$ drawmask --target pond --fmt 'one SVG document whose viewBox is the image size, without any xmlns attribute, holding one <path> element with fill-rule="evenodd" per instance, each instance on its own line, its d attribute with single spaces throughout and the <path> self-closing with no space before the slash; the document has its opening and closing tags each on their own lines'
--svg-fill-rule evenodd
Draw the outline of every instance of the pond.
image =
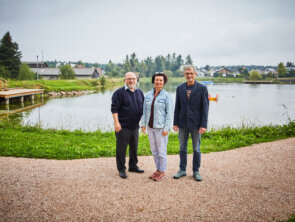
<svg viewBox="0 0 295 222">
<path fill-rule="evenodd" d="M 288 118 L 295 120 L 295 85 L 256 85 L 232 83 L 228 84 L 207 84 L 208 91 L 212 96 L 219 95 L 219 101 L 210 101 L 208 128 L 218 128 L 226 126 L 230 126 L 239 127 L 244 125 L 257 126 L 272 124 L 284 124 L 288 122 Z M 72 130 L 95 131 L 99 129 L 103 131 L 109 131 L 113 130 L 113 119 L 110 111 L 112 94 L 116 90 L 114 89 L 92 94 L 75 97 L 56 98 L 52 99 L 44 100 L 44 105 L 20 113 L 18 117 L 22 119 L 22 125 L 39 125 L 43 128 L 50 128 Z M 165 86 L 166 90 L 170 92 L 174 102 L 176 86 L 180 83 L 170 83 Z M 146 92 L 152 87 L 151 83 L 140 83 L 139 88 Z M 2 105 L 1 109 L 6 109 Z"/>
</svg>

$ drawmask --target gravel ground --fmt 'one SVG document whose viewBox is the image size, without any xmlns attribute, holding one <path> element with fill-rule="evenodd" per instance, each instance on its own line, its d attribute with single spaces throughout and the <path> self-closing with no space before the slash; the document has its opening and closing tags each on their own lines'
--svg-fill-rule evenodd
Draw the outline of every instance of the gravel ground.
<svg viewBox="0 0 295 222">
<path fill-rule="evenodd" d="M 154 164 L 151 156 L 139 156 L 139 166 L 146 171 L 142 174 L 128 173 L 128 179 L 121 179 L 116 171 L 115 158 L 106 158 L 71 160 L 52 160 L 0 157 L 0 221 L 271 221 L 286 220 L 289 214 L 295 214 L 295 137 L 284 140 L 260 144 L 228 151 L 206 154 L 202 155 L 202 166 L 200 172 L 204 180 L 198 183 L 193 179 L 191 170 L 187 170 L 187 176 L 177 180 L 172 178 L 173 174 L 178 170 L 179 158 L 176 154 L 168 157 L 167 177 L 158 183 L 147 178 L 154 170 Z M 188 157 L 188 169 L 191 169 L 192 154 Z"/>
</svg>

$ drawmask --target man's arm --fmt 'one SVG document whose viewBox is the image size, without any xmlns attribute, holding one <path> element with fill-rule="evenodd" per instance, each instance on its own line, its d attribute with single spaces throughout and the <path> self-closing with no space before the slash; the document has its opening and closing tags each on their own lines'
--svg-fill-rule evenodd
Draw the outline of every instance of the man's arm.
<svg viewBox="0 0 295 222">
<path fill-rule="evenodd" d="M 114 113 L 112 114 L 114 122 L 114 126 L 115 132 L 120 132 L 122 128 L 121 129 L 121 125 L 118 118 L 118 113 Z"/>
<path fill-rule="evenodd" d="M 117 132 L 121 131 L 121 125 L 118 118 L 118 114 L 120 105 L 120 99 L 119 95 L 118 90 L 113 94 L 112 99 L 111 110 L 114 122 L 114 126 L 115 132 Z"/>
<path fill-rule="evenodd" d="M 180 109 L 179 105 L 180 107 L 179 91 L 179 86 L 176 91 L 176 99 L 175 104 L 174 117 L 173 126 L 173 130 L 177 132 L 178 130 L 179 114 Z"/>
<path fill-rule="evenodd" d="M 208 119 L 209 103 L 207 87 L 206 86 L 203 90 L 202 95 L 201 102 L 202 100 L 202 108 L 201 125 L 199 131 L 200 134 L 205 133 L 206 131 Z"/>
</svg>

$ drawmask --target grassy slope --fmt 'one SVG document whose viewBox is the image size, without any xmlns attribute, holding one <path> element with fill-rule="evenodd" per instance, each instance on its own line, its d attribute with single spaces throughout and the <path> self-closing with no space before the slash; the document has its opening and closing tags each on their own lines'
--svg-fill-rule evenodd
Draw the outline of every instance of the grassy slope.
<svg viewBox="0 0 295 222">
<path fill-rule="evenodd" d="M 3 120 L 0 124 L 0 155 L 3 156 L 29 157 L 33 158 L 66 159 L 90 158 L 115 156 L 115 134 L 112 132 L 104 133 L 98 132 L 86 132 L 76 131 L 72 132 L 60 130 L 44 130 L 34 127 L 14 125 Z M 295 136 L 295 123 L 291 121 L 288 125 L 280 126 L 274 126 L 254 127 L 239 129 L 227 127 L 220 130 L 214 130 L 202 135 L 202 144 L 201 149 L 202 153 L 221 151 L 232 149 L 258 143 L 277 140 Z M 168 150 L 168 154 L 178 154 L 179 149 L 178 134 L 173 133 L 169 135 Z M 146 135 L 140 135 L 138 153 L 140 155 L 151 155 L 148 139 Z M 188 152 L 192 153 L 191 143 L 189 140 Z"/>
</svg>

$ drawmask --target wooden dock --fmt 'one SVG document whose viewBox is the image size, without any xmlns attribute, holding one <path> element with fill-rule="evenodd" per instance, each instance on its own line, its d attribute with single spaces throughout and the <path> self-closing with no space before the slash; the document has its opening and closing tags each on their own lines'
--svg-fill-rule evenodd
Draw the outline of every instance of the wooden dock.
<svg viewBox="0 0 295 222">
<path fill-rule="evenodd" d="M 5 104 L 8 105 L 9 105 L 9 99 L 12 98 L 20 98 L 21 103 L 25 102 L 24 101 L 24 97 L 26 96 L 30 96 L 33 102 L 34 98 L 34 95 L 37 94 L 41 94 L 42 98 L 43 97 L 44 89 L 28 89 L 16 88 L 14 89 L 7 89 L 4 91 L 0 91 L 0 98 L 4 98 L 5 100 Z"/>
<path fill-rule="evenodd" d="M 7 115 L 17 113 L 22 112 L 33 109 L 34 108 L 40 107 L 41 106 L 45 104 L 42 102 L 40 103 L 31 105 L 24 107 L 22 107 L 17 109 L 9 110 L 9 105 L 7 110 L 0 110 L 0 115 Z"/>
</svg>

